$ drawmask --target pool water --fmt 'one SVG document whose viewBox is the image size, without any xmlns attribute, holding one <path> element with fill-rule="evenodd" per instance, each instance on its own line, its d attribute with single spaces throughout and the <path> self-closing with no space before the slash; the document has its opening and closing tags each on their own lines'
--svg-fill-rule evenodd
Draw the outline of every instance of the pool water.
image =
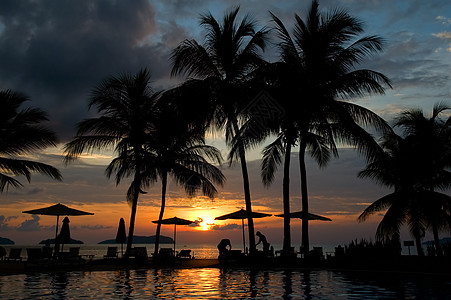
<svg viewBox="0 0 451 300">
<path fill-rule="evenodd" d="M 446 276 L 380 272 L 376 273 L 346 272 L 319 270 L 249 270 L 209 268 L 199 269 L 152 269 L 85 272 L 81 271 L 25 274 L 0 276 L 0 299 L 172 299 L 176 298 L 187 299 L 451 299 L 451 276 Z"/>
</svg>

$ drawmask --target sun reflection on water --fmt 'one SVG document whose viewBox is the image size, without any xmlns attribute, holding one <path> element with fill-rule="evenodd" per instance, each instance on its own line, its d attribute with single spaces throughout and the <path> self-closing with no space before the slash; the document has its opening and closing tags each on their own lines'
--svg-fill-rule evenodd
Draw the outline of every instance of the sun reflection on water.
<svg viewBox="0 0 451 300">
<path fill-rule="evenodd" d="M 365 277 L 358 273 L 337 272 L 322 270 L 248 270 L 209 268 L 175 269 L 161 269 L 121 270 L 113 271 L 38 273 L 0 276 L 0 299 L 77 299 L 81 298 L 92 299 L 172 299 L 176 298 L 191 299 L 270 299 L 274 298 L 297 299 L 372 299 L 376 296 L 382 299 L 391 299 L 395 298 L 414 299 L 418 294 L 428 299 L 445 299 L 451 292 L 451 282 L 449 278 L 424 276 L 420 277 L 388 273 L 380 274 L 366 273 Z"/>
</svg>

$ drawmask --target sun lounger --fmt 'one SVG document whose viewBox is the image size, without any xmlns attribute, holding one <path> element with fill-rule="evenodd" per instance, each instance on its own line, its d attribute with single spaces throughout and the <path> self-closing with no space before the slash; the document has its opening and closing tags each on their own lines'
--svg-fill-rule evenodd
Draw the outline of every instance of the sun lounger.
<svg viewBox="0 0 451 300">
<path fill-rule="evenodd" d="M 85 259 L 83 259 L 79 253 L 80 247 L 70 247 L 69 250 L 69 252 L 59 252 L 58 255 L 58 262 L 61 263 L 68 263 L 72 264 L 75 263 L 82 264 L 80 263 L 85 263 Z"/>
<path fill-rule="evenodd" d="M 20 248 L 11 248 L 10 251 L 9 256 L 6 257 L 6 260 L 17 260 L 22 261 L 22 259 L 21 255 L 22 249 Z"/>
<path fill-rule="evenodd" d="M 118 247 L 108 247 L 107 250 L 107 254 L 103 256 L 105 257 L 103 258 L 110 259 L 117 259 L 118 257 Z"/>
<path fill-rule="evenodd" d="M 27 253 L 27 257 L 26 266 L 30 266 L 35 265 L 42 267 L 40 266 L 47 266 L 53 264 L 55 261 L 51 258 L 45 257 L 42 249 L 40 248 L 26 248 Z"/>
<path fill-rule="evenodd" d="M 164 258 L 169 258 L 174 257 L 174 250 L 171 248 L 161 248 L 159 252 L 159 257 Z"/>
<path fill-rule="evenodd" d="M 133 247 L 135 248 L 131 248 L 130 251 L 129 257 L 132 258 L 144 260 L 147 260 L 148 256 L 146 247 Z"/>
<path fill-rule="evenodd" d="M 177 254 L 177 258 L 182 259 L 190 259 L 195 258 L 191 256 L 191 250 L 187 249 L 182 249 L 184 250 L 179 250 L 181 251 Z"/>
</svg>

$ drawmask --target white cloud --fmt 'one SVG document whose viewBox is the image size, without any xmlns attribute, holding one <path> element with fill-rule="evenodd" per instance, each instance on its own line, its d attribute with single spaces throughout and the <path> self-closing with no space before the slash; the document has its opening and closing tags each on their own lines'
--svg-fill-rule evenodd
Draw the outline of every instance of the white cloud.
<svg viewBox="0 0 451 300">
<path fill-rule="evenodd" d="M 437 16 L 436 19 L 438 21 L 443 25 L 451 25 L 451 18 L 443 17 L 445 16 Z"/>
<path fill-rule="evenodd" d="M 433 36 L 435 36 L 441 39 L 446 40 L 451 40 L 451 32 L 447 31 L 442 32 L 438 33 L 433 33 Z"/>
</svg>

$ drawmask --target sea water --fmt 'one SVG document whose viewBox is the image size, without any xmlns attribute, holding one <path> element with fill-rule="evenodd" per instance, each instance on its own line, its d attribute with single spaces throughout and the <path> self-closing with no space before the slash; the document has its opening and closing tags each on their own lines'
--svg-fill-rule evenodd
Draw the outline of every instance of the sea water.
<svg viewBox="0 0 451 300">
<path fill-rule="evenodd" d="M 282 269 L 257 270 L 206 268 L 192 269 L 149 269 L 102 271 L 41 272 L 37 273 L 0 276 L 0 299 L 176 299 L 338 299 L 451 299 L 451 279 L 447 276 L 376 272 L 344 272 L 321 270 L 300 270 Z"/>
</svg>

